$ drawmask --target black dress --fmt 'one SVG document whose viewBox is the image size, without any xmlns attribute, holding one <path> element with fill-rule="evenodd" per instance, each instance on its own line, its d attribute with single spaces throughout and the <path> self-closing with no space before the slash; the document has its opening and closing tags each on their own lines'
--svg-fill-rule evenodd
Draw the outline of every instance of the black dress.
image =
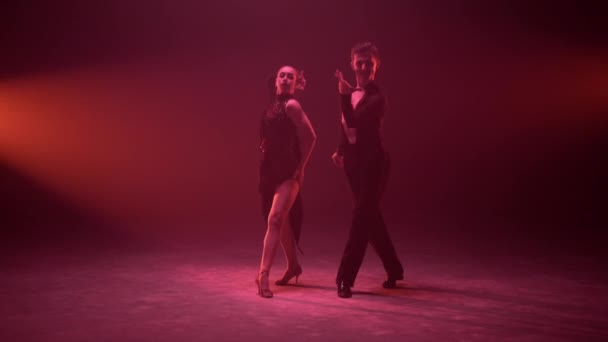
<svg viewBox="0 0 608 342">
<path fill-rule="evenodd" d="M 264 114 L 261 120 L 260 131 L 261 142 L 260 147 L 262 154 L 259 173 L 259 189 L 262 199 L 262 211 L 264 218 L 267 222 L 276 188 L 285 181 L 292 178 L 301 159 L 301 153 L 295 125 L 286 112 L 286 103 L 292 96 L 276 96 L 271 104 Z M 302 225 L 303 211 L 301 197 L 299 191 L 289 214 L 289 218 L 295 239 L 297 244 L 299 240 Z"/>
</svg>

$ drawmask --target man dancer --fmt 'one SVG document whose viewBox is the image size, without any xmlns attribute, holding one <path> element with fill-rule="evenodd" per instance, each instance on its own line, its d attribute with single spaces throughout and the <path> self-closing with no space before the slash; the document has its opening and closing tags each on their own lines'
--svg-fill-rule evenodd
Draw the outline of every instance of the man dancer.
<svg viewBox="0 0 608 342">
<path fill-rule="evenodd" d="M 384 191 L 390 167 L 390 160 L 382 140 L 382 126 L 387 101 L 374 80 L 380 59 L 377 47 L 372 42 L 357 43 L 351 50 L 351 67 L 355 74 L 357 85 L 355 89 L 345 81 L 341 72 L 336 71 L 342 116 L 342 129 L 341 140 L 337 150 L 332 156 L 333 163 L 339 167 L 343 167 L 353 194 L 355 205 L 351 228 L 336 279 L 339 297 L 348 298 L 352 296 L 351 289 L 363 260 L 368 241 L 372 245 L 380 258 L 387 274 L 387 279 L 383 284 L 383 288 L 395 288 L 397 280 L 403 280 L 403 269 L 389 235 L 380 210 L 380 201 Z"/>
</svg>

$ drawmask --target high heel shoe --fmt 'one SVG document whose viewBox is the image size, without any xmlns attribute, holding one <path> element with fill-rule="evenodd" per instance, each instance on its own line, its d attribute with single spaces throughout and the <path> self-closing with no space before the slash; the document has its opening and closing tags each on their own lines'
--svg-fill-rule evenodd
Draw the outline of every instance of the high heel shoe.
<svg viewBox="0 0 608 342">
<path fill-rule="evenodd" d="M 287 269 L 281 279 L 276 280 L 275 285 L 282 286 L 286 286 L 291 279 L 291 278 L 295 277 L 295 283 L 297 284 L 299 276 L 301 275 L 302 271 L 302 269 L 300 265 L 299 265 L 293 269 Z"/>
<path fill-rule="evenodd" d="M 269 289 L 268 284 L 268 271 L 263 271 L 259 273 L 255 280 L 258 288 L 258 295 L 264 298 L 272 298 L 273 294 L 271 290 Z M 261 286 L 265 283 L 266 286 L 264 288 Z"/>
</svg>

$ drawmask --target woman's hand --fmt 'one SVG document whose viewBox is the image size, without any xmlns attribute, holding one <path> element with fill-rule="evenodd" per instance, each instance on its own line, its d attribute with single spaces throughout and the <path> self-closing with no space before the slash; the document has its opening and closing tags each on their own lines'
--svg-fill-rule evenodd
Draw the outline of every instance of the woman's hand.
<svg viewBox="0 0 608 342">
<path fill-rule="evenodd" d="M 291 178 L 297 181 L 301 188 L 303 182 L 304 176 L 304 169 L 302 169 L 298 168 L 295 172 L 293 177 Z"/>
<path fill-rule="evenodd" d="M 337 152 L 335 152 L 331 157 L 333 164 L 339 168 L 342 168 L 344 165 L 344 157 L 340 154 Z"/>
</svg>

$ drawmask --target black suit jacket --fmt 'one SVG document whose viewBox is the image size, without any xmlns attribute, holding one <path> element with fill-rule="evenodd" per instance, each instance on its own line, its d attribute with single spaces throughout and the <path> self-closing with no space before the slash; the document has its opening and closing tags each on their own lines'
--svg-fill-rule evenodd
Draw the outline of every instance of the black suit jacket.
<svg viewBox="0 0 608 342">
<path fill-rule="evenodd" d="M 358 104 L 356 109 L 352 107 L 351 95 L 340 95 L 340 106 L 347 126 L 351 128 L 356 128 L 356 140 L 355 144 L 350 144 L 341 124 L 341 137 L 337 152 L 342 155 L 372 156 L 385 153 L 385 150 L 382 135 L 382 129 L 384 116 L 387 109 L 387 103 L 386 98 L 379 88 L 376 83 L 372 81 L 365 86 L 365 94 Z"/>
</svg>

